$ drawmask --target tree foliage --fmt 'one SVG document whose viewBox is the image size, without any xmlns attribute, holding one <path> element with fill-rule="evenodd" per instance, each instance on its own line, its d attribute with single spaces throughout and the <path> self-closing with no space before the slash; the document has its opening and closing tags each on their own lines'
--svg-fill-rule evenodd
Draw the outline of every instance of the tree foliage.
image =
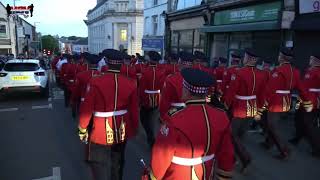
<svg viewBox="0 0 320 180">
<path fill-rule="evenodd" d="M 42 49 L 50 50 L 53 51 L 57 49 L 59 49 L 59 44 L 57 39 L 50 35 L 44 35 L 46 36 L 42 36 Z"/>
</svg>

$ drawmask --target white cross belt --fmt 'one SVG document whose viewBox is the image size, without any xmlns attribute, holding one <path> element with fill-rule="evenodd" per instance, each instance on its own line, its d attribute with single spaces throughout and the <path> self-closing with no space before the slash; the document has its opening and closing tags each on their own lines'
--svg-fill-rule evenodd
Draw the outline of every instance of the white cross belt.
<svg viewBox="0 0 320 180">
<path fill-rule="evenodd" d="M 320 92 L 320 89 L 315 88 L 311 88 L 310 87 L 309 92 Z"/>
<path fill-rule="evenodd" d="M 160 90 L 145 90 L 144 92 L 148 94 L 159 94 L 160 92 Z"/>
<path fill-rule="evenodd" d="M 180 158 L 182 157 L 173 156 L 172 163 L 184 166 L 193 166 L 198 165 L 211 160 L 214 159 L 215 154 L 211 154 L 213 155 L 206 156 L 195 158 Z"/>
<path fill-rule="evenodd" d="M 290 90 L 276 90 L 276 94 L 290 94 Z"/>
<path fill-rule="evenodd" d="M 171 103 L 171 106 L 176 107 L 185 107 L 187 105 L 184 103 Z"/>
<path fill-rule="evenodd" d="M 101 117 L 106 118 L 115 116 L 119 116 L 123 115 L 127 113 L 127 110 L 118 110 L 120 111 L 105 112 L 94 112 L 94 116 L 97 117 Z"/>
<path fill-rule="evenodd" d="M 244 96 L 236 95 L 236 99 L 241 100 L 253 100 L 257 98 L 256 95 L 246 96 Z"/>
</svg>

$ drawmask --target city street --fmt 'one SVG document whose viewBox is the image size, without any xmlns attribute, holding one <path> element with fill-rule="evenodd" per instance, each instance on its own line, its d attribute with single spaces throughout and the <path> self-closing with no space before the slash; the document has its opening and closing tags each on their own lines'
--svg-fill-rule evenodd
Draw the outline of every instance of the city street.
<svg viewBox="0 0 320 180">
<path fill-rule="evenodd" d="M 84 148 L 78 139 L 77 134 L 77 122 L 71 118 L 71 110 L 65 108 L 63 103 L 63 92 L 52 83 L 50 90 L 50 98 L 42 98 L 35 94 L 30 94 L 26 93 L 10 95 L 0 101 L 0 120 L 1 124 L 0 141 L 1 141 L 0 166 L 1 171 L 0 176 L 0 180 L 89 180 L 91 176 L 89 170 L 84 161 Z M 249 133 L 246 142 L 248 149 L 252 154 L 253 162 L 248 171 L 247 175 L 242 175 L 236 173 L 234 179 L 239 180 L 300 180 L 302 179 L 315 180 L 319 179 L 320 174 L 319 170 L 320 164 L 320 160 L 312 157 L 309 153 L 309 146 L 304 142 L 296 148 L 292 147 L 292 155 L 290 159 L 284 162 L 277 160 L 272 157 L 277 151 L 264 151 L 258 144 L 263 138 L 259 133 Z M 124 175 L 124 180 L 138 180 L 142 167 L 139 161 L 143 157 L 147 163 L 150 159 L 150 152 L 145 141 L 145 134 L 141 127 L 136 138 L 128 142 L 126 153 L 126 161 Z M 288 132 L 288 139 L 293 131 L 293 124 L 290 119 L 283 121 L 283 130 Z M 237 164 L 235 172 L 239 172 L 239 165 Z"/>
</svg>

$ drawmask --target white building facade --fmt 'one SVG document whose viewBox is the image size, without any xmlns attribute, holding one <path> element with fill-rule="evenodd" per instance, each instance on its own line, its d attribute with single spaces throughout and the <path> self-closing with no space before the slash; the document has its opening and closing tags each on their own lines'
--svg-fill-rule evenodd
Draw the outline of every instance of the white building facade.
<svg viewBox="0 0 320 180">
<path fill-rule="evenodd" d="M 96 7 L 89 11 L 87 15 L 87 19 L 85 22 L 88 27 L 88 44 L 89 52 L 97 54 L 106 49 L 116 49 L 120 50 L 122 49 L 126 50 L 130 54 L 141 53 L 141 43 L 142 43 L 144 19 L 143 14 L 143 0 L 97 0 L 97 4 Z"/>
<path fill-rule="evenodd" d="M 164 47 L 165 25 L 165 14 L 167 11 L 168 6 L 167 1 L 168 0 L 145 0 L 144 3 L 144 34 L 142 42 L 142 46 L 144 51 L 148 51 L 152 50 L 154 51 L 163 52 Z"/>
<path fill-rule="evenodd" d="M 16 54 L 16 39 L 15 34 L 16 36 L 15 29 L 15 24 L 13 18 L 7 16 L 7 12 L 5 7 L 0 1 L 0 55 L 11 54 L 17 55 Z"/>
</svg>

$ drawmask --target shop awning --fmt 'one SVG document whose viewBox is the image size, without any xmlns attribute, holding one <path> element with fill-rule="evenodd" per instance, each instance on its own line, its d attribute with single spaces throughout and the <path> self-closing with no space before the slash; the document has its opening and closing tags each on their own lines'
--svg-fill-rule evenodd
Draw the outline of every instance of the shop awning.
<svg viewBox="0 0 320 180">
<path fill-rule="evenodd" d="M 292 24 L 292 29 L 299 31 L 300 30 L 304 30 L 315 31 L 320 30 L 320 18 L 319 16 L 317 17 L 299 17 L 294 20 Z"/>
<path fill-rule="evenodd" d="M 272 30 L 276 30 L 280 29 L 280 23 L 277 21 L 266 21 L 262 22 L 247 23 L 239 24 L 226 25 L 212 26 L 206 26 L 200 29 L 201 32 L 229 32 L 248 31 L 255 31 Z"/>
</svg>

